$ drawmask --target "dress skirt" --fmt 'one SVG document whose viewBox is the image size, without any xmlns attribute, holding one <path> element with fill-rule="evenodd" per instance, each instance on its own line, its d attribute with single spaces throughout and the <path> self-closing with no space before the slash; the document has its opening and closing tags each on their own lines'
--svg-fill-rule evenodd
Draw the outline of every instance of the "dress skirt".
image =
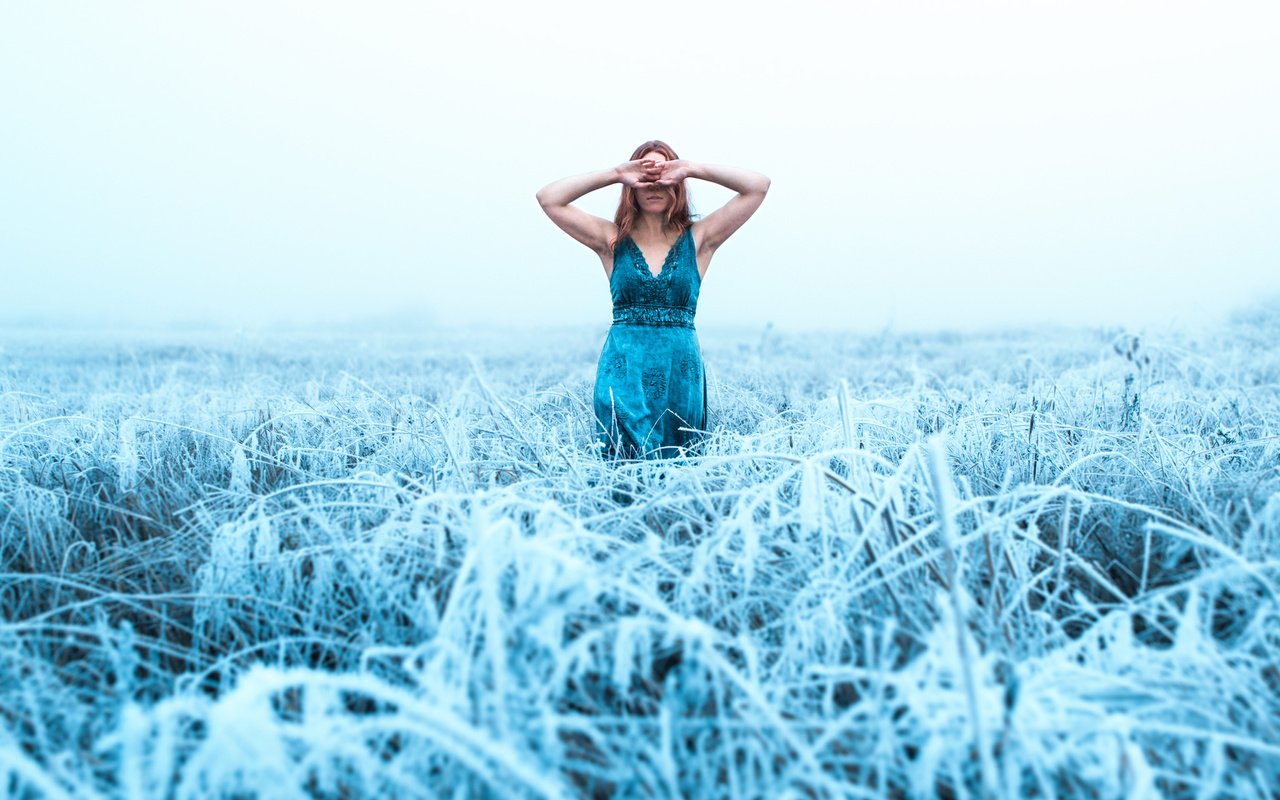
<svg viewBox="0 0 1280 800">
<path fill-rule="evenodd" d="M 675 457 L 698 454 L 706 427 L 707 413 L 706 375 L 696 332 L 692 327 L 669 327 L 639 324 L 613 324 L 610 329 L 600 356 L 594 393 L 594 408 L 597 421 L 597 440 L 603 444 L 603 453 L 607 458 L 644 459 Z"/>
</svg>

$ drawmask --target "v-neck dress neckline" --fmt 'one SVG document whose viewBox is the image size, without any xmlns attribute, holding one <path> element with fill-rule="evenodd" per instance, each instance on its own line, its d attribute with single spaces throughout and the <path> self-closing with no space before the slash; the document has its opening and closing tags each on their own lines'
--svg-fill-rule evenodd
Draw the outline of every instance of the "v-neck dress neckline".
<svg viewBox="0 0 1280 800">
<path fill-rule="evenodd" d="M 679 247 L 684 239 L 690 232 L 692 228 L 686 228 L 677 238 L 670 247 L 658 273 L 653 273 L 642 250 L 632 237 L 628 234 L 627 239 L 634 251 L 636 266 L 651 279 L 658 279 L 669 273 L 677 259 Z"/>
</svg>

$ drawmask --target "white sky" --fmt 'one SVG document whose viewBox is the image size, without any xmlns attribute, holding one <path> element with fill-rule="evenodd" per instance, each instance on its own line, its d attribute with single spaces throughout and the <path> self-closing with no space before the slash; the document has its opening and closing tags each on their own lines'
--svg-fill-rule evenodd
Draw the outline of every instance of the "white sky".
<svg viewBox="0 0 1280 800">
<path fill-rule="evenodd" d="M 8 0 L 0 15 L 0 319 L 244 325 L 388 318 L 401 323 L 609 324 L 609 294 L 600 261 L 544 217 L 533 194 L 554 178 L 614 166 L 647 138 L 665 139 L 685 158 L 752 168 L 771 176 L 774 188 L 756 216 L 718 252 L 702 288 L 698 327 L 773 324 L 783 329 L 977 327 L 1038 322 L 1132 325 L 1197 320 L 1280 290 L 1280 4 L 1269 2 L 963 2 L 611 3 L 23 2 Z M 708 212 L 730 196 L 718 186 L 689 181 L 697 211 Z M 618 190 L 611 186 L 580 201 L 591 212 L 611 218 Z"/>
</svg>

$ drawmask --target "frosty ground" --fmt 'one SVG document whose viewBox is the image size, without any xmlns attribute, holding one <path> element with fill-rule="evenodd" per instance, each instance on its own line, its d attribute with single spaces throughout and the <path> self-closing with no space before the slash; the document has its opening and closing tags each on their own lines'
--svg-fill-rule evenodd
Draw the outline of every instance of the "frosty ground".
<svg viewBox="0 0 1280 800">
<path fill-rule="evenodd" d="M 1120 329 L 861 335 L 699 331 L 709 376 L 711 434 L 706 454 L 680 463 L 606 465 L 592 448 L 591 388 L 603 331 L 360 333 L 55 333 L 7 330 L 0 342 L 0 784 L 11 797 L 551 797 L 722 798 L 1267 796 L 1280 781 L 1280 493 L 1280 313 L 1262 308 L 1210 329 L 1153 335 Z"/>
</svg>

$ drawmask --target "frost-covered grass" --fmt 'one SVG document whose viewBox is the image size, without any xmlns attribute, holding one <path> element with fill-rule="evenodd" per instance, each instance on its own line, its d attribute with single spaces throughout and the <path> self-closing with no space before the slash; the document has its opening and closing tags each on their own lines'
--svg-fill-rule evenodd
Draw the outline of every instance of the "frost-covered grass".
<svg viewBox="0 0 1280 800">
<path fill-rule="evenodd" d="M 1280 437 L 1280 315 L 1262 310 L 1208 332 L 1149 337 L 1116 331 L 856 336 L 700 334 L 710 373 L 713 432 L 706 456 L 686 463 L 606 465 L 591 451 L 590 391 L 603 330 L 512 337 L 455 332 L 416 337 L 64 337 L 7 332 L 0 356 L 0 784 L 11 797 L 476 797 L 815 798 L 931 796 L 1128 797 L 1266 797 L 1280 782 Z"/>
</svg>

